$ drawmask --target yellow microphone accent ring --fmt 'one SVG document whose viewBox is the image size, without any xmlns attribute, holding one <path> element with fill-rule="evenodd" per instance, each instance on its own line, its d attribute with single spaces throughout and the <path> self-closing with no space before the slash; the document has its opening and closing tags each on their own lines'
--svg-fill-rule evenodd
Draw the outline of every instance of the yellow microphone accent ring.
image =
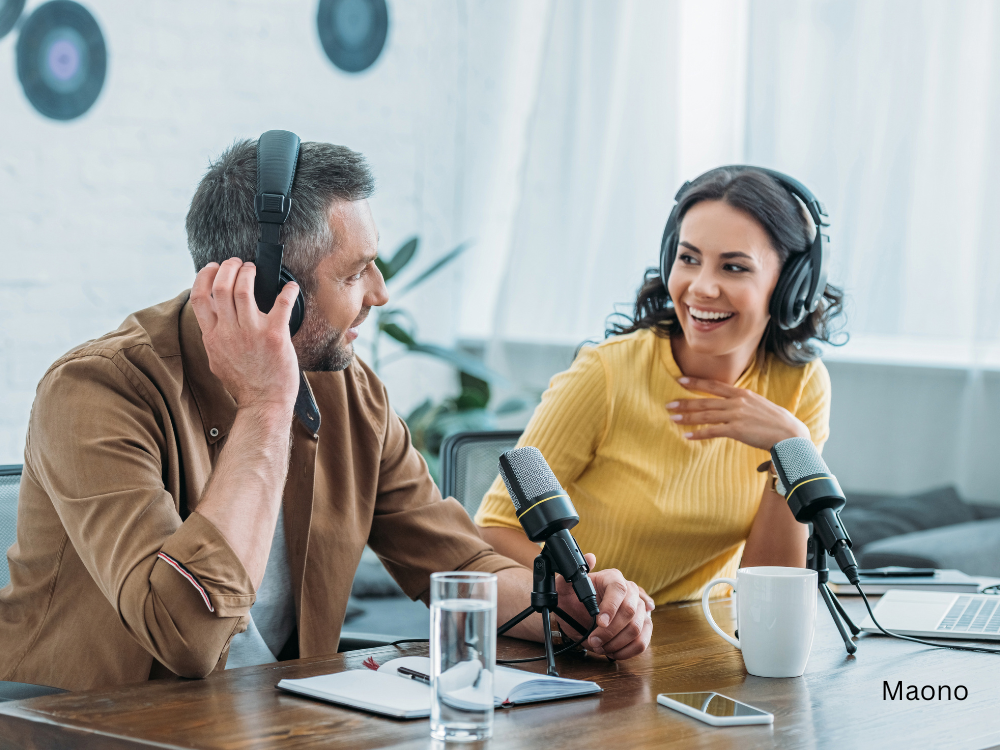
<svg viewBox="0 0 1000 750">
<path fill-rule="evenodd" d="M 532 509 L 541 504 L 549 500 L 557 498 L 562 497 L 569 499 L 567 495 L 563 493 L 558 493 L 542 499 L 536 502 L 517 516 L 519 519 L 528 512 Z"/>
<path fill-rule="evenodd" d="M 811 482 L 817 481 L 823 479 L 830 479 L 830 475 L 822 475 L 824 476 L 815 477 L 811 479 L 801 482 L 794 487 L 788 494 L 785 498 L 786 502 L 790 499 L 793 493 L 800 487 Z"/>
</svg>

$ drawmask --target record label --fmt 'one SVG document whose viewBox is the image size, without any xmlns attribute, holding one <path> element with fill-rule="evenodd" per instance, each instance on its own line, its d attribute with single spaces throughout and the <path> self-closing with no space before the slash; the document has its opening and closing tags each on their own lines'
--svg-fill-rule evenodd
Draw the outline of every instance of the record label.
<svg viewBox="0 0 1000 750">
<path fill-rule="evenodd" d="M 327 56 L 334 65 L 345 72 L 361 72 L 369 67 L 378 59 L 386 40 L 388 24 L 388 14 L 385 0 L 320 0 L 317 16 L 317 27 L 321 43 Z"/>
<path fill-rule="evenodd" d="M 107 51 L 102 33 L 94 17 L 81 5 L 70 0 L 52 0 L 40 6 L 27 18 L 18 36 L 16 53 L 18 77 L 28 100 L 43 116 L 58 120 L 71 120 L 87 112 L 99 96 L 106 76 Z"/>
</svg>

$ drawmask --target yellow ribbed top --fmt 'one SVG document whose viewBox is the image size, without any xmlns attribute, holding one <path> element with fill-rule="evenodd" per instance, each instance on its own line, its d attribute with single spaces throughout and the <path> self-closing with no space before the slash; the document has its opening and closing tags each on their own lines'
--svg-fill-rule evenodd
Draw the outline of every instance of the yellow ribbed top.
<svg viewBox="0 0 1000 750">
<path fill-rule="evenodd" d="M 698 598 L 706 582 L 718 576 L 734 576 L 768 477 L 755 469 L 770 457 L 767 452 L 724 437 L 692 442 L 682 436 L 693 428 L 674 423 L 664 405 L 673 400 L 706 397 L 687 390 L 676 380 L 682 375 L 673 357 L 670 341 L 646 329 L 582 349 L 570 369 L 553 377 L 517 446 L 537 446 L 572 499 L 582 520 L 572 531 L 583 551 L 596 554 L 598 569 L 616 568 L 647 591 L 658 604 Z M 827 438 L 831 387 L 828 372 L 820 360 L 794 368 L 768 354 L 763 367 L 753 364 L 739 379 L 735 386 L 751 390 L 788 409 L 809 427 L 813 442 L 821 449 Z M 521 529 L 505 486 L 498 475 L 474 518 L 478 525 Z"/>
</svg>

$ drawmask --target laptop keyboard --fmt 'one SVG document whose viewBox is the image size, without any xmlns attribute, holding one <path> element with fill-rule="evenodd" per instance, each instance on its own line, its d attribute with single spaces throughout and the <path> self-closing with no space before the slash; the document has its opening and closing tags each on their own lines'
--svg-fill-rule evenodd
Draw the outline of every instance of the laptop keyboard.
<svg viewBox="0 0 1000 750">
<path fill-rule="evenodd" d="M 939 631 L 981 633 L 1000 633 L 1000 597 L 967 595 L 959 596 L 935 630 Z"/>
</svg>

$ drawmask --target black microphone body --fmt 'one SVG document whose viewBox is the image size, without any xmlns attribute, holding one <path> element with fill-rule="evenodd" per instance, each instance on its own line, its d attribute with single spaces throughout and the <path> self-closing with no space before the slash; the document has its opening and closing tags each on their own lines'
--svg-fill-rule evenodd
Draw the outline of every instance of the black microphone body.
<svg viewBox="0 0 1000 750">
<path fill-rule="evenodd" d="M 530 541 L 546 544 L 542 553 L 550 560 L 554 569 L 570 582 L 578 598 L 595 619 L 599 612 L 596 591 L 589 577 L 589 568 L 577 543 L 569 530 L 579 522 L 579 516 L 566 492 L 559 484 L 540 451 L 533 447 L 524 447 L 505 452 L 499 459 L 500 473 L 511 496 L 518 519 Z"/>
<path fill-rule="evenodd" d="M 846 504 L 846 498 L 836 479 L 830 472 L 812 442 L 804 438 L 791 438 L 775 444 L 770 452 L 778 477 L 778 492 L 784 496 L 796 520 L 802 523 L 812 523 L 815 534 L 827 552 L 833 556 L 852 585 L 859 581 L 857 562 L 852 551 L 852 542 L 840 519 L 839 512 Z"/>
<path fill-rule="evenodd" d="M 562 529 L 551 536 L 546 540 L 544 552 L 551 559 L 556 570 L 567 580 L 571 583 L 578 598 L 585 606 L 590 614 L 596 617 L 599 612 L 596 600 L 597 594 L 592 582 L 589 577 L 589 568 L 575 539 L 568 529 Z"/>
</svg>

